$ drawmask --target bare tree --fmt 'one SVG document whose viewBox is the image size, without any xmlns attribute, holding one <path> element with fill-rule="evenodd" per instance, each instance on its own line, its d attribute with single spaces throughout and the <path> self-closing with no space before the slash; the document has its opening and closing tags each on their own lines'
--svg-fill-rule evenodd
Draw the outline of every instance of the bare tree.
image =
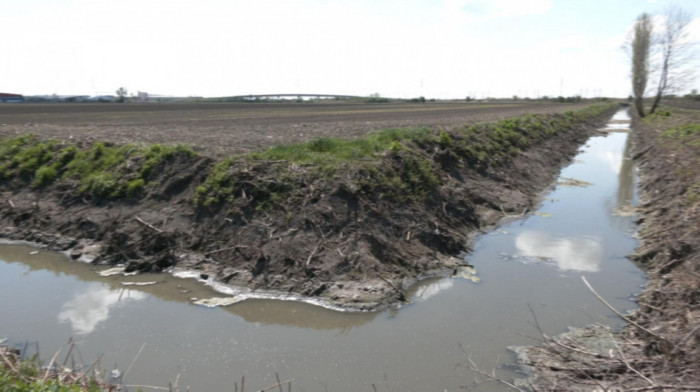
<svg viewBox="0 0 700 392">
<path fill-rule="evenodd" d="M 128 92 L 127 91 L 124 87 L 120 87 L 117 91 L 116 89 L 116 93 L 118 97 L 118 102 L 123 103 L 125 102 L 126 98 Z"/>
<path fill-rule="evenodd" d="M 657 42 L 660 60 L 659 71 L 659 78 L 655 97 L 649 113 L 654 113 L 658 107 L 663 96 L 671 92 L 679 90 L 690 75 L 689 71 L 686 67 L 691 59 L 693 46 L 689 36 L 689 26 L 692 19 L 690 14 L 682 9 L 673 7 L 666 10 L 664 25 L 659 35 Z"/>
<path fill-rule="evenodd" d="M 636 20 L 633 31 L 633 37 L 630 45 L 632 50 L 632 83 L 635 107 L 639 116 L 645 117 L 643 100 L 647 85 L 649 76 L 649 62 L 651 47 L 653 29 L 651 19 L 649 14 L 643 13 Z"/>
</svg>

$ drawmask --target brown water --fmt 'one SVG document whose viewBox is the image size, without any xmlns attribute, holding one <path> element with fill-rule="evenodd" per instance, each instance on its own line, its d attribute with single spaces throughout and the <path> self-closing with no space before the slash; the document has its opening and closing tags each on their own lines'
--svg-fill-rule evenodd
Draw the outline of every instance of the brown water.
<svg viewBox="0 0 700 392">
<path fill-rule="evenodd" d="M 275 371 L 284 379 L 292 379 L 293 391 L 374 391 L 406 391 L 455 391 L 474 382 L 474 374 L 464 368 L 469 356 L 484 370 L 495 368 L 504 379 L 518 376 L 510 369 L 514 359 L 507 346 L 532 344 L 539 335 L 528 307 L 532 308 L 545 333 L 555 335 L 570 327 L 599 322 L 619 326 L 621 321 L 595 299 L 579 278 L 585 275 L 598 292 L 622 312 L 636 307 L 630 296 L 639 291 L 644 281 L 643 274 L 624 257 L 635 249 L 633 217 L 614 215 L 636 201 L 636 179 L 625 131 L 629 118 L 620 112 L 611 123 L 612 134 L 592 137 L 572 165 L 564 169 L 561 176 L 591 183 L 584 187 L 557 186 L 546 198 L 537 212 L 480 237 L 468 259 L 476 268 L 480 283 L 465 279 L 432 279 L 412 288 L 412 303 L 399 309 L 372 313 L 339 312 L 300 302 L 254 298 L 227 306 L 211 308 L 193 304 L 196 299 L 226 296 L 196 280 L 175 278 L 169 275 L 99 276 L 97 267 L 70 261 L 62 255 L 19 245 L 0 245 L 0 337 L 19 345 L 39 340 L 43 357 L 49 357 L 72 336 L 86 364 L 103 354 L 102 367 L 127 369 L 144 342 L 145 347 L 123 382 L 163 386 L 180 374 L 179 385 L 195 391 L 233 390 L 233 382 L 246 375 L 246 390 L 257 390 L 275 384 Z M 484 384 L 478 390 L 502 390 L 500 385 Z"/>
</svg>

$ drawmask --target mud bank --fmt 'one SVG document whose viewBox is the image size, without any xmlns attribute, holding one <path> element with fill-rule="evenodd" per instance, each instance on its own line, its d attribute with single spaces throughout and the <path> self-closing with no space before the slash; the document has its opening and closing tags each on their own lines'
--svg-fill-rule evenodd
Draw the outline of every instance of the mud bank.
<svg viewBox="0 0 700 392">
<path fill-rule="evenodd" d="M 67 252 L 75 259 L 98 264 L 123 265 L 126 271 L 164 271 L 175 267 L 196 271 L 205 279 L 234 287 L 299 295 L 343 309 L 370 310 L 405 302 L 405 287 L 425 277 L 456 273 L 466 266 L 462 257 L 474 233 L 530 209 L 578 147 L 616 111 L 616 105 L 600 105 L 565 114 L 528 116 L 442 131 L 426 129 L 389 130 L 352 141 L 325 138 L 217 161 L 183 147 L 141 146 L 111 146 L 100 143 L 72 145 L 66 141 L 43 142 L 29 136 L 2 141 L 0 224 L 2 238 L 41 243 L 53 249 Z"/>
<path fill-rule="evenodd" d="M 543 345 L 535 347 L 520 347 L 515 350 L 520 360 L 531 372 L 531 377 L 517 383 L 520 388 L 531 390 L 568 390 L 577 391 L 600 390 L 652 390 L 657 391 L 700 390 L 700 253 L 698 249 L 700 232 L 700 111 L 669 107 L 645 118 L 632 117 L 634 156 L 641 174 L 640 190 L 641 200 L 638 212 L 640 246 L 630 258 L 647 272 L 648 283 L 638 298 L 639 309 L 627 317 L 626 327 L 619 332 L 601 325 L 575 330 L 555 338 L 543 337 Z"/>
</svg>

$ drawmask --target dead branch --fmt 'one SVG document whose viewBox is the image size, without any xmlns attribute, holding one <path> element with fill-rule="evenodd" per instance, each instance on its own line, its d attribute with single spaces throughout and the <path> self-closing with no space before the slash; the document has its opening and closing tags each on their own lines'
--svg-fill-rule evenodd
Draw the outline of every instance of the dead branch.
<svg viewBox="0 0 700 392">
<path fill-rule="evenodd" d="M 4 352 L 5 351 L 0 349 L 0 355 L 5 363 L 8 367 L 13 373 L 18 374 L 17 370 L 16 369 L 11 362 L 7 357 Z"/>
<path fill-rule="evenodd" d="M 57 351 L 50 360 L 43 378 L 43 381 L 46 381 L 48 379 L 50 372 L 57 357 L 62 350 L 64 346 L 60 348 Z"/>
<path fill-rule="evenodd" d="M 126 370 L 123 376 L 123 378 L 127 378 L 126 377 L 134 364 L 139 357 L 145 347 L 146 343 L 144 341 L 141 346 L 134 358 L 129 365 Z"/>
<path fill-rule="evenodd" d="M 322 239 L 312 251 L 308 257 L 305 265 L 308 267 L 312 259 L 315 255 L 324 241 Z"/>
<path fill-rule="evenodd" d="M 134 219 L 141 224 L 159 233 L 162 233 L 162 230 L 157 228 L 154 226 L 146 222 L 139 217 L 135 215 Z"/>
<path fill-rule="evenodd" d="M 387 279 L 382 276 L 383 275 L 378 274 L 377 276 L 392 287 L 399 295 L 399 300 L 401 301 L 405 301 L 406 299 L 406 294 L 403 288 L 397 287 L 394 283 Z"/>
<path fill-rule="evenodd" d="M 638 324 L 624 315 L 618 311 L 613 307 L 603 298 L 596 292 L 586 279 L 585 276 L 581 276 L 582 280 L 588 288 L 594 295 L 596 298 L 617 315 L 632 325 L 648 334 L 673 346 L 673 344 L 667 339 L 657 334 Z"/>
<path fill-rule="evenodd" d="M 493 381 L 500 383 L 510 388 L 515 391 L 524 392 L 524 391 L 513 384 L 499 378 L 495 374 L 495 370 L 490 374 L 478 368 L 478 367 L 469 356 L 468 360 L 470 364 L 470 370 L 482 375 Z"/>
<path fill-rule="evenodd" d="M 653 387 L 657 387 L 657 384 L 643 374 L 632 366 L 624 354 L 623 350 L 620 347 L 612 334 L 609 334 L 611 340 L 617 349 L 619 355 L 621 360 L 629 370 L 633 372 L 638 375 L 646 381 Z"/>
<path fill-rule="evenodd" d="M 131 385 L 124 385 L 124 387 L 131 388 L 146 388 L 150 389 L 159 390 L 171 391 L 171 389 L 170 388 L 154 386 L 146 385 L 133 385 L 129 384 Z"/>
</svg>

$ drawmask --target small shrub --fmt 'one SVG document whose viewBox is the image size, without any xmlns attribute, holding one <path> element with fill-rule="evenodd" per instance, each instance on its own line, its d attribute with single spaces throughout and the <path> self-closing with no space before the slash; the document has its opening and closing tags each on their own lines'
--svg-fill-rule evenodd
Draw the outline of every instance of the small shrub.
<svg viewBox="0 0 700 392">
<path fill-rule="evenodd" d="M 195 192 L 194 201 L 195 205 L 207 206 L 219 203 L 225 200 L 232 200 L 234 191 L 234 181 L 229 174 L 229 169 L 233 162 L 230 158 L 215 165 L 203 183 L 196 188 Z"/>
<path fill-rule="evenodd" d="M 88 176 L 83 182 L 83 184 L 80 190 L 84 193 L 89 193 L 95 196 L 102 197 L 118 196 L 118 190 L 116 178 L 111 173 L 105 172 L 95 173 Z"/>
<path fill-rule="evenodd" d="M 137 195 L 142 192 L 145 186 L 145 180 L 142 178 L 138 178 L 128 182 L 126 188 L 126 195 L 130 197 L 136 196 Z"/>
<path fill-rule="evenodd" d="M 57 171 L 54 167 L 50 166 L 41 166 L 35 173 L 34 185 L 40 187 L 48 185 L 56 179 L 58 175 Z"/>
<path fill-rule="evenodd" d="M 667 108 L 658 108 L 654 113 L 647 115 L 644 119 L 645 123 L 646 122 L 662 121 L 672 116 L 673 112 Z"/>
<path fill-rule="evenodd" d="M 403 147 L 402 143 L 396 140 L 393 140 L 389 145 L 388 150 L 395 153 L 400 151 L 404 148 Z"/>
<path fill-rule="evenodd" d="M 452 145 L 452 139 L 449 134 L 447 134 L 444 130 L 440 132 L 439 141 L 440 146 L 442 149 L 446 149 L 450 146 Z"/>
</svg>

